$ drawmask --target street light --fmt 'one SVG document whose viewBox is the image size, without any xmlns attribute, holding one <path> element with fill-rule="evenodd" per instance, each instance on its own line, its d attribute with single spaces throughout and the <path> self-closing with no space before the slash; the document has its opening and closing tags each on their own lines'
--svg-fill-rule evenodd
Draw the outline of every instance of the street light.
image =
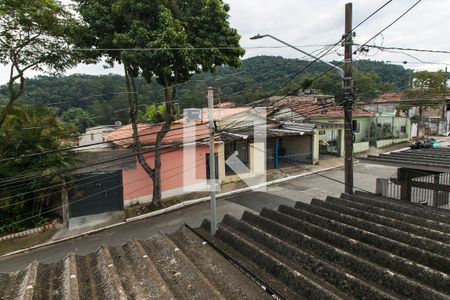
<svg viewBox="0 0 450 300">
<path fill-rule="evenodd" d="M 300 52 L 303 54 L 308 56 L 314 59 L 322 62 L 328 65 L 333 68 L 337 72 L 341 79 L 345 78 L 344 77 L 344 71 L 340 68 L 339 67 L 332 64 L 317 57 L 294 46 L 275 37 L 269 34 L 263 34 L 265 35 L 258 34 L 250 38 L 252 40 L 260 39 L 266 37 L 272 38 L 273 39 L 283 44 Z"/>
</svg>

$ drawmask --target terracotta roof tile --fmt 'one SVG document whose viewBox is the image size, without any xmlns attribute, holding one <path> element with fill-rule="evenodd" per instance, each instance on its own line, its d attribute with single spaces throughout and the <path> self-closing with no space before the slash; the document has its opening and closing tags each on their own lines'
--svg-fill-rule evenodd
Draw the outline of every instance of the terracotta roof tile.
<svg viewBox="0 0 450 300">
<path fill-rule="evenodd" d="M 401 101 L 401 98 L 404 97 L 404 93 L 402 92 L 389 92 L 391 93 L 386 93 L 377 98 L 369 100 L 363 100 L 357 103 L 360 104 L 376 104 L 396 102 Z"/>
<path fill-rule="evenodd" d="M 115 131 L 107 134 L 104 136 L 106 140 L 110 141 L 123 148 L 128 148 L 134 144 L 133 137 L 133 132 L 131 124 L 119 128 Z M 157 133 L 161 130 L 162 124 L 146 124 L 140 123 L 138 126 L 138 131 L 140 138 L 142 144 L 147 146 L 155 144 Z M 172 126 L 164 138 L 163 143 L 166 144 L 183 143 L 183 124 L 176 122 Z M 187 125 L 190 126 L 195 126 L 195 131 L 189 130 L 188 134 L 195 134 L 195 139 L 202 139 L 208 136 L 208 124 L 198 124 L 196 125 Z"/>
<path fill-rule="evenodd" d="M 290 108 L 294 111 L 300 115 L 306 118 L 344 118 L 343 106 L 325 106 L 317 104 L 303 104 L 305 105 L 300 105 Z M 353 107 L 353 117 L 371 117 L 373 114 L 370 112 L 358 107 Z"/>
</svg>

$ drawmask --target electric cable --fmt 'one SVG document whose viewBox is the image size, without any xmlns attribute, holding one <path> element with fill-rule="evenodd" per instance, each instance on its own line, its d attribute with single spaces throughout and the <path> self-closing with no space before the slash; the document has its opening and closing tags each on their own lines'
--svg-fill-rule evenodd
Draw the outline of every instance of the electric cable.
<svg viewBox="0 0 450 300">
<path fill-rule="evenodd" d="M 362 49 L 363 47 L 367 46 L 367 44 L 375 38 L 397 22 L 403 17 L 417 5 L 423 0 L 419 0 L 416 2 L 411 6 L 404 12 L 398 17 L 393 21 L 386 26 L 364 43 L 355 51 L 353 52 L 355 53 Z M 314 81 L 321 77 L 333 69 L 334 68 L 329 68 L 329 69 L 316 77 L 311 80 Z M 345 61 L 343 60 L 342 60 L 338 63 L 342 63 Z"/>
<path fill-rule="evenodd" d="M 98 173 L 90 176 L 77 179 L 58 184 L 52 186 L 23 193 L 12 196 L 9 196 L 1 198 L 0 201 L 6 200 L 25 195 L 39 191 L 53 188 L 57 187 L 68 186 L 72 183 L 80 181 L 84 181 L 89 178 L 98 177 Z M 67 190 L 69 190 L 87 185 L 100 180 L 104 180 L 106 178 L 112 178 L 118 175 L 114 174 L 108 176 L 99 178 L 79 185 L 74 185 Z M 22 200 L 1 206 L 0 205 L 0 209 L 28 202 L 36 199 L 37 197 L 28 199 Z M 160 173 L 162 178 L 162 175 L 179 168 L 185 166 L 183 165 L 172 168 L 164 171 Z M 58 190 L 53 192 L 38 196 L 41 197 L 53 195 L 62 191 Z M 96 170 L 97 173 L 99 169 L 108 168 L 111 166 L 106 166 Z M 176 148 L 164 153 L 173 152 L 171 151 L 179 150 Z M 188 162 L 187 165 L 192 164 L 192 162 Z M 148 178 L 149 177 L 143 177 Z"/>
<path fill-rule="evenodd" d="M 9 180 L 0 181 L 0 188 L 5 188 L 10 187 L 10 185 L 14 183 L 32 180 L 38 178 L 41 180 L 44 178 L 46 178 L 82 169 L 87 168 L 94 166 L 99 165 L 113 161 L 116 161 L 124 158 L 136 156 L 136 152 L 132 152 L 134 153 L 124 156 L 97 162 L 95 163 L 85 164 L 85 166 L 79 167 L 72 167 L 55 171 L 48 174 L 43 175 L 40 173 L 33 175 L 28 175 L 20 177 L 15 177 Z M 162 150 L 174 147 L 173 145 L 167 146 L 168 145 L 157 148 L 153 148 L 145 151 L 150 152 L 153 152 L 158 150 Z M 195 141 L 196 143 L 206 138 L 200 139 Z M 182 145 L 182 143 L 178 143 L 174 146 L 177 146 Z M 175 139 L 175 141 L 179 141 L 179 139 Z"/>
<path fill-rule="evenodd" d="M 104 190 L 91 194 L 90 195 L 70 202 L 70 203 L 61 205 L 56 207 L 54 207 L 43 212 L 39 215 L 27 217 L 22 219 L 0 227 L 0 231 L 1 233 L 4 229 L 14 225 L 19 224 L 25 221 L 30 220 L 34 218 L 40 217 L 41 215 L 49 212 L 58 210 L 71 204 L 77 203 L 79 202 L 104 193 L 108 191 L 122 187 L 123 187 L 123 183 Z M 129 183 L 127 184 L 130 184 L 138 182 L 148 178 L 149 177 L 144 177 Z M 178 173 L 170 177 L 166 178 L 167 179 L 177 176 L 185 171 L 183 169 L 183 172 Z M 199 166 L 200 166 L 207 163 L 205 162 L 202 163 L 190 169 L 195 169 Z M 27 215 L 31 213 L 26 214 Z"/>
<path fill-rule="evenodd" d="M 76 150 L 106 144 L 112 143 L 125 140 L 132 139 L 133 137 L 132 135 L 126 137 L 108 140 L 106 141 L 89 144 L 85 145 L 68 147 L 60 149 L 50 150 L 22 155 L 3 158 L 0 159 L 0 162 L 8 161 L 17 159 L 37 156 L 62 152 Z M 170 128 L 170 129 L 144 134 L 138 135 L 139 137 L 143 137 L 147 136 L 156 135 L 160 132 L 167 132 L 180 130 L 180 128 Z M 196 127 L 201 126 L 208 123 L 198 123 L 200 124 L 190 125 L 186 126 L 186 128 L 192 127 Z M 119 129 L 111 133 L 116 132 L 123 130 L 130 130 L 128 129 Z M 161 123 L 157 124 L 151 124 L 154 125 L 160 125 Z"/>
</svg>

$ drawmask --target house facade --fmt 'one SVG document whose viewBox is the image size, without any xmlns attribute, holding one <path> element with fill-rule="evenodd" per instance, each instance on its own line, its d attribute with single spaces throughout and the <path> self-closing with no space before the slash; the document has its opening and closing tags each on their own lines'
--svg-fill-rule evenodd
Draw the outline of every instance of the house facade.
<svg viewBox="0 0 450 300">
<path fill-rule="evenodd" d="M 209 147 L 207 143 L 208 129 L 206 124 L 194 125 L 185 125 L 177 121 L 163 139 L 163 145 L 161 151 L 161 190 L 162 198 L 172 197 L 192 191 L 207 190 L 207 185 L 209 162 Z M 137 161 L 134 168 L 122 170 L 123 194 L 124 206 L 147 203 L 152 202 L 153 183 L 141 165 Z M 161 124 L 138 124 L 138 131 L 143 149 L 145 160 L 150 167 L 154 168 L 154 155 L 156 135 L 161 129 Z M 113 141 L 117 148 L 126 149 L 132 148 L 134 144 L 131 125 L 126 125 L 105 136 L 106 140 Z M 224 143 L 216 140 L 215 146 L 216 166 L 219 182 L 223 180 L 225 172 L 224 167 Z M 191 146 L 183 147 L 186 138 L 193 141 Z"/>
<path fill-rule="evenodd" d="M 265 134 L 265 146 L 264 144 L 265 166 L 268 169 L 276 169 L 294 164 L 309 164 L 314 162 L 312 143 L 313 131 L 311 126 L 301 126 L 284 122 L 280 122 L 271 118 L 270 114 L 272 110 L 267 107 L 256 107 L 244 112 L 225 118 L 218 120 L 218 129 L 222 134 L 222 139 L 225 144 L 225 158 L 227 159 L 235 152 L 240 160 L 247 164 L 251 173 L 255 171 L 252 166 L 250 157 L 257 156 L 254 136 L 254 128 L 264 128 Z M 226 165 L 226 174 L 231 176 L 235 173 Z M 231 181 L 234 178 L 229 177 Z"/>
<path fill-rule="evenodd" d="M 403 102 L 408 101 L 404 92 L 396 92 L 394 93 L 386 93 L 375 99 L 362 101 L 358 104 L 366 110 L 380 114 L 393 114 L 397 117 L 405 117 L 410 118 L 411 137 L 417 137 L 420 130 L 420 135 L 439 135 L 447 133 L 450 127 L 449 125 L 450 119 L 450 96 L 445 96 L 444 98 L 432 99 L 433 105 L 426 107 L 421 111 L 419 111 L 419 107 L 413 106 L 407 111 L 401 111 L 398 106 Z M 410 101 L 420 101 L 422 100 L 419 98 Z M 419 125 L 419 118 L 420 120 L 420 128 Z"/>
</svg>

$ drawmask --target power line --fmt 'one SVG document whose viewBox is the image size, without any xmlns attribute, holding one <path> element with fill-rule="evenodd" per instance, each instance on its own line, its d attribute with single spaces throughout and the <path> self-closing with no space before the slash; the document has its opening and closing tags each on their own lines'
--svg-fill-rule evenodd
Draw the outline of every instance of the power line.
<svg viewBox="0 0 450 300">
<path fill-rule="evenodd" d="M 52 188 L 53 188 L 61 185 L 55 185 L 46 188 L 42 188 L 37 190 L 30 191 L 19 195 L 23 195 L 35 192 Z M 102 164 L 112 161 L 110 160 L 106 161 L 104 161 L 97 163 L 98 164 Z M 9 198 L 13 198 L 11 197 L 6 197 L 1 199 L 0 200 L 3 200 Z M 91 167 L 93 166 L 92 164 L 85 166 L 86 167 Z M 134 154 L 130 155 L 125 156 L 127 157 L 136 155 Z M 120 157 L 119 159 L 126 158 L 124 157 Z M 102 168 L 106 168 L 109 166 L 106 166 Z M 84 168 L 85 167 L 80 167 L 79 169 Z M 240 128 L 236 128 L 237 131 Z M 24 180 L 24 178 L 21 178 L 21 180 Z M 155 149 L 150 149 L 153 150 Z M 112 159 L 115 160 L 117 159 Z M 78 180 L 73 180 L 76 181 Z M 27 179 L 26 177 L 25 179 Z M 9 185 L 9 182 L 8 183 Z"/>
<path fill-rule="evenodd" d="M 372 48 L 376 48 L 382 50 L 394 50 L 409 51 L 420 52 L 429 53 L 433 53 L 450 54 L 450 51 L 446 50 L 441 50 L 423 49 L 411 48 L 397 47 L 387 46 L 367 45 L 362 45 L 365 47 Z M 353 45 L 360 46 L 359 44 L 355 44 Z"/>
<path fill-rule="evenodd" d="M 366 46 L 371 41 L 383 32 L 389 28 L 397 22 L 402 18 L 417 5 L 423 0 L 419 0 L 416 2 L 398 17 L 397 18 L 382 29 L 368 40 L 355 51 L 357 51 L 361 49 Z"/>
<path fill-rule="evenodd" d="M 92 175 L 87 177 L 80 179 L 73 180 L 62 183 L 47 187 L 33 190 L 11 196 L 7 196 L 2 198 L 0 198 L 0 201 L 2 201 L 26 195 L 33 193 L 66 185 L 70 185 L 70 184 L 81 180 L 85 180 L 90 178 L 94 178 L 98 176 L 99 175 Z M 1 206 L 0 205 L 0 209 L 28 202 L 37 198 L 38 197 L 32 197 L 34 198 L 30 198 L 11 203 Z M 110 179 L 108 178 L 112 178 L 117 175 L 115 174 L 108 176 L 97 179 L 92 180 L 80 185 L 77 185 L 77 188 L 80 187 L 90 184 L 99 180 Z M 39 197 L 43 197 L 53 195 L 56 193 L 60 193 L 60 190 L 57 191 L 48 193 L 40 195 L 39 196 Z M 106 166 L 102 168 L 106 168 L 108 166 Z M 71 186 L 71 188 L 69 190 L 73 188 Z"/>
<path fill-rule="evenodd" d="M 68 204 L 63 204 L 59 206 L 55 207 L 54 207 L 43 212 L 41 213 L 49 213 L 47 212 L 55 211 L 61 208 L 69 206 L 71 204 L 77 203 L 85 200 L 94 196 L 96 196 L 104 193 L 111 190 L 119 188 L 123 186 L 123 184 L 120 184 L 104 190 L 91 194 L 88 196 L 72 201 Z M 39 217 L 39 215 L 28 217 L 1 227 L 0 226 L 0 231 L 1 233 L 4 229 L 14 225 L 19 224 L 25 221 L 35 218 Z M 145 177 L 144 177 L 128 183 L 129 184 L 135 183 L 149 178 Z M 207 163 L 204 162 L 199 164 L 198 164 L 193 168 L 189 170 L 195 169 L 200 166 Z M 169 177 L 167 179 L 177 176 L 183 173 L 184 171 L 183 169 L 183 172 L 180 172 Z M 26 214 L 24 215 L 29 215 L 30 213 Z M 33 213 L 32 211 L 31 214 Z"/>
<path fill-rule="evenodd" d="M 124 158 L 136 156 L 137 152 L 132 154 L 123 156 L 98 162 L 93 164 L 86 165 L 82 167 L 73 167 L 59 170 L 43 175 L 40 173 L 33 175 L 22 176 L 13 178 L 8 180 L 0 181 L 0 187 L 5 188 L 9 187 L 13 184 L 19 182 L 27 181 L 39 178 L 40 181 L 44 178 L 50 178 L 50 177 L 78 170 L 106 163 L 119 160 Z M 163 150 L 172 148 L 178 146 L 183 145 L 183 143 L 178 143 L 178 144 L 156 148 L 152 148 L 141 153 L 153 152 L 157 150 Z M 193 142 L 200 142 L 206 138 L 201 138 L 203 139 L 198 139 Z"/>
<path fill-rule="evenodd" d="M 130 94 L 139 94 L 138 92 L 113 92 L 111 93 L 99 94 L 83 97 L 79 100 L 84 100 L 92 98 L 111 95 Z M 255 69 L 251 69 L 253 70 L 244 70 L 217 78 L 211 81 L 219 81 L 233 77 L 246 72 L 254 71 Z M 184 82 L 175 84 L 167 87 L 171 88 L 190 83 L 195 82 L 210 82 L 210 80 L 192 80 Z M 280 63 L 275 63 L 270 66 L 277 66 L 276 68 L 266 72 L 261 75 L 267 74 L 273 71 L 282 67 L 286 67 L 286 64 Z M 47 128 L 44 126 L 39 127 L 21 128 L 17 130 L 11 129 L 12 130 L 5 129 L 11 131 L 29 130 L 34 129 Z M 137 106 L 145 106 L 153 104 L 163 104 L 168 102 L 164 100 L 164 101 L 153 102 L 146 104 L 140 104 Z M 36 104 L 36 106 L 42 105 L 49 106 L 56 104 L 68 103 L 71 101 L 64 101 L 60 102 L 43 104 Z M 304 56 L 300 58 L 289 63 L 288 66 L 299 62 L 296 60 L 301 60 L 308 56 Z M 112 112 L 112 113 L 116 113 L 129 110 L 129 106 L 128 108 L 119 109 Z M 107 117 L 110 115 L 100 115 L 98 116 L 93 116 L 92 119 L 95 119 L 103 117 Z M 248 82 L 252 80 L 247 80 L 245 81 L 236 82 L 235 85 L 243 82 Z M 240 90 L 242 91 L 233 93 L 234 95 L 247 90 Z M 161 88 L 156 91 L 162 91 L 166 88 Z M 261 67 L 259 68 L 255 68 L 258 70 L 267 67 Z M 314 50 L 313 52 L 320 51 L 318 50 Z M 33 104 L 27 104 L 31 106 Z M 115 130 L 117 131 L 121 129 Z"/>
<path fill-rule="evenodd" d="M 5 197 L 1 199 L 0 200 L 4 200 L 11 199 L 17 196 L 20 196 L 40 191 L 55 188 L 59 186 L 63 186 L 68 184 L 71 183 L 76 182 L 87 179 L 85 178 L 81 178 L 70 181 L 63 184 L 59 184 L 51 186 L 45 188 L 37 189 L 17 195 Z M 102 164 L 113 161 L 125 159 L 136 155 L 134 154 L 132 155 L 128 155 L 113 159 L 107 161 L 103 161 L 98 164 Z M 33 200 L 33 197 L 32 199 L 28 199 L 13 203 L 9 205 L 5 205 L 4 207 L 15 205 L 19 204 L 17 203 L 22 203 Z M 175 169 L 179 168 L 180 167 L 176 167 L 171 169 L 165 170 L 161 172 L 161 176 L 167 172 L 169 172 Z M 163 152 L 163 154 L 177 150 L 179 148 L 172 148 L 167 151 Z M 94 171 L 98 171 L 105 168 L 111 167 L 107 165 L 97 169 Z M 143 153 L 143 154 L 154 151 L 156 149 L 152 149 L 141 152 Z M 39 196 L 51 195 L 59 192 L 60 191 L 56 191 L 48 194 L 42 195 Z"/>
<path fill-rule="evenodd" d="M 40 173 L 36 173 L 34 176 L 33 174 L 19 177 L 15 177 L 11 179 L 1 182 L 0 183 L 1 186 L 9 188 L 12 188 L 14 183 L 26 181 L 38 177 L 41 179 Z M 88 167 L 91 167 L 95 165 L 100 165 L 117 159 L 111 159 L 113 160 L 102 161 L 94 164 L 87 165 L 82 167 L 70 168 L 66 169 L 58 170 L 60 172 L 54 172 L 46 176 L 52 176 L 81 169 Z M 127 137 L 119 139 L 115 140 L 111 140 L 114 141 L 126 139 L 131 139 L 131 137 Z M 143 134 L 139 136 L 142 136 L 156 134 L 158 133 L 152 133 L 148 134 Z M 37 154 L 31 154 L 31 156 L 40 155 L 43 153 L 39 153 Z M 171 136 L 172 140 L 175 136 L 182 134 L 182 133 Z M 128 157 L 135 156 L 135 153 L 127 156 Z M 180 128 L 170 129 L 173 130 L 178 130 L 182 128 Z M 193 127 L 198 125 L 185 126 L 188 127 Z M 235 130 L 239 130 L 238 126 L 237 128 L 232 128 Z M 319 107 L 319 109 L 323 109 L 323 107 Z M 169 148 L 168 146 L 163 149 Z M 154 148 L 149 151 L 155 150 Z M 97 144 L 103 144 L 103 142 Z M 86 146 L 92 146 L 91 144 Z M 65 148 L 61 150 L 66 150 Z M 120 159 L 125 157 L 120 157 Z M 25 185 L 28 183 L 24 183 Z M 56 152 L 57 151 L 51 151 Z"/>
<path fill-rule="evenodd" d="M 24 155 L 23 156 L 11 157 L 0 159 L 0 162 L 23 158 L 38 156 L 48 154 L 56 153 L 66 151 L 74 150 L 87 147 L 90 147 L 107 143 L 123 140 L 131 139 L 132 137 L 131 135 L 130 137 L 126 137 L 112 140 L 103 142 L 96 143 L 88 145 L 72 147 L 69 147 L 61 149 L 52 150 Z M 33 177 L 27 176 L 22 176 L 18 178 L 16 177 L 6 181 L 0 182 L 0 186 L 2 184 L 8 186 L 15 182 L 20 182 L 24 180 L 30 179 L 37 176 L 40 176 L 40 173 L 35 175 L 30 175 Z M 158 132 L 153 133 L 139 135 L 139 137 L 158 134 Z M 172 128 L 165 131 L 179 130 L 181 128 Z M 190 127 L 199 126 L 204 124 L 198 124 L 185 127 Z M 75 169 L 70 169 L 73 170 Z"/>
<path fill-rule="evenodd" d="M 75 182 L 81 181 L 85 181 L 86 179 L 98 177 L 98 173 L 87 177 L 80 178 L 51 186 L 43 188 L 37 189 L 12 196 L 8 196 L 6 197 L 0 198 L 0 202 L 6 200 L 11 199 L 15 197 L 18 197 L 41 191 L 59 187 L 67 186 Z M 67 190 L 69 190 L 87 185 L 97 181 L 115 177 L 118 174 L 114 174 L 108 176 L 99 178 L 85 183 L 80 185 L 74 185 Z M 0 205 L 0 209 L 28 202 L 36 199 L 37 197 L 26 199 L 1 206 Z M 175 170 L 184 166 L 184 162 L 183 164 L 170 169 L 164 170 L 161 173 L 161 178 L 165 174 L 171 171 Z M 38 196 L 41 197 L 53 195 L 62 191 L 58 190 L 57 191 L 48 193 Z M 96 173 L 100 170 L 105 168 L 109 168 L 111 166 L 105 166 L 100 168 L 96 169 Z M 176 150 L 179 148 L 175 148 L 163 153 L 168 153 Z M 188 162 L 186 165 L 192 164 L 194 162 Z M 148 179 L 148 177 L 144 177 L 144 179 Z"/>
<path fill-rule="evenodd" d="M 397 64 L 422 64 L 439 65 L 450 66 L 450 63 L 438 62 L 436 61 L 432 62 L 426 61 L 422 62 L 414 61 L 405 61 L 407 60 L 400 61 L 386 60 L 386 63 Z"/>
<path fill-rule="evenodd" d="M 108 51 L 134 51 L 138 52 L 149 51 L 198 51 L 221 50 L 232 50 L 245 49 L 249 50 L 258 49 L 275 49 L 286 48 L 289 46 L 283 46 L 253 46 L 245 47 L 247 46 L 239 47 L 159 47 L 137 48 L 45 48 L 45 50 L 52 51 L 75 52 L 85 52 Z M 310 44 L 306 45 L 301 45 L 295 46 L 301 48 L 330 46 L 327 44 Z M 29 51 L 25 48 L 17 48 L 11 47 L 9 48 L 0 48 L 0 51 L 14 51 L 18 50 L 25 51 Z"/>
<path fill-rule="evenodd" d="M 101 142 L 88 145 L 71 147 L 66 148 L 58 150 L 54 150 L 46 152 L 30 154 L 25 155 L 20 157 L 24 158 L 27 157 L 36 156 L 48 153 L 52 153 L 66 151 L 73 150 L 85 147 L 89 147 L 106 143 L 110 141 L 104 141 L 106 142 Z M 232 77 L 247 71 L 241 71 L 236 73 L 229 75 L 224 76 L 220 78 L 214 79 L 214 81 L 217 81 Z M 12 157 L 8 158 L 0 159 L 0 162 L 14 159 L 19 157 Z M 22 128 L 19 130 L 37 129 L 45 127 L 33 127 L 31 128 Z M 128 110 L 130 108 L 124 108 L 124 109 L 113 111 L 116 112 Z M 277 68 L 283 67 L 287 66 L 284 64 L 279 64 Z M 274 71 L 273 69 L 269 71 L 262 74 L 262 75 L 267 74 Z M 92 97 L 105 95 L 109 94 L 99 94 L 97 95 L 89 96 Z M 164 101 L 159 102 L 153 102 L 150 104 L 161 103 L 167 103 Z M 114 131 L 117 132 L 123 130 L 129 130 L 127 129 L 118 129 Z M 176 85 L 186 84 L 188 82 L 184 82 Z M 293 64 L 298 62 L 296 60 L 290 63 Z M 98 118 L 106 115 L 101 116 L 96 116 L 92 118 Z M 308 56 L 304 56 L 298 59 L 300 60 Z M 312 52 L 321 51 L 319 49 Z M 118 141 L 116 140 L 111 140 L 111 142 Z M 145 106 L 145 104 L 141 104 L 140 106 Z M 232 95 L 238 94 L 239 92 L 237 92 Z M 196 125 L 202 125 L 201 123 Z M 174 85 L 170 87 L 177 86 Z M 244 91 L 246 90 L 243 90 L 240 92 Z M 276 65 L 278 64 L 273 64 Z M 126 93 L 128 92 L 123 92 Z M 126 139 L 128 138 L 123 138 Z"/>
<path fill-rule="evenodd" d="M 298 72 L 286 82 L 274 93 L 271 95 L 274 95 L 286 85 L 291 81 L 301 72 L 317 61 L 322 57 L 329 53 L 329 52 L 343 40 L 343 38 L 340 40 L 326 51 L 326 52 L 316 59 L 309 64 L 304 68 Z M 375 12 L 370 15 L 355 27 L 355 28 L 359 26 L 366 21 L 376 13 L 383 8 L 393 0 L 390 0 L 381 7 L 375 11 Z M 351 33 L 354 29 L 350 32 Z"/>
<path fill-rule="evenodd" d="M 300 70 L 280 87 L 280 88 L 266 98 L 273 96 L 277 93 L 290 82 L 295 79 L 298 75 L 308 68 L 313 64 L 318 61 L 326 55 L 333 49 L 342 42 L 345 38 L 345 36 L 342 36 L 340 40 L 333 44 L 331 46 L 326 52 L 319 56 L 315 59 L 309 64 Z M 353 34 L 355 29 L 357 28 L 367 21 L 377 13 L 380 11 L 390 3 L 394 0 L 390 0 L 386 2 L 380 7 L 373 12 L 358 24 L 349 32 L 349 34 Z M 333 68 L 331 67 L 327 72 Z"/>
<path fill-rule="evenodd" d="M 334 46 L 330 48 L 324 53 L 312 61 L 300 70 L 298 71 L 286 81 L 276 90 L 270 94 L 271 95 L 265 97 L 264 99 L 257 101 L 257 103 L 267 100 L 269 98 L 274 96 L 293 80 L 301 73 L 312 65 L 316 62 L 321 58 L 328 54 L 340 41 L 339 42 L 334 45 Z M 232 122 L 227 126 L 223 129 L 231 128 L 230 127 L 235 125 L 236 124 Z M 289 95 L 285 95 L 285 96 L 278 100 L 279 101 L 283 99 Z M 255 104 L 252 106 L 255 107 Z"/>
<path fill-rule="evenodd" d="M 11 188 L 14 183 L 26 181 L 37 177 L 41 178 L 40 173 L 36 173 L 35 175 L 31 174 L 32 175 L 26 175 L 18 177 L 15 177 L 11 179 L 0 182 L 0 186 Z M 98 163 L 89 165 L 82 167 L 64 169 L 58 172 L 54 172 L 46 176 L 52 176 L 67 172 L 85 168 L 88 167 L 92 167 L 93 165 L 97 165 L 105 163 L 110 161 L 103 161 Z M 67 149 L 61 149 L 59 150 L 55 150 L 49 151 L 42 153 L 38 153 L 27 155 L 30 156 L 34 156 L 56 152 L 67 151 Z M 116 141 L 133 138 L 130 136 L 128 137 L 112 140 L 110 141 Z M 158 133 L 156 131 L 155 133 L 143 134 L 139 135 L 140 137 L 148 135 L 153 135 Z M 103 144 L 106 142 L 102 142 L 85 146 L 89 147 L 99 144 Z M 186 126 L 187 128 L 202 125 L 206 123 L 201 124 Z M 175 128 L 166 131 L 179 130 L 182 128 Z M 171 137 L 172 139 L 177 136 L 183 133 L 179 133 Z M 71 147 L 76 149 L 81 147 Z M 323 107 L 319 107 L 319 109 L 323 109 Z M 232 128 L 235 130 L 240 128 Z M 134 156 L 135 154 L 129 155 Z M 16 157 L 19 158 L 21 157 Z"/>
<path fill-rule="evenodd" d="M 417 61 L 417 62 L 408 62 L 410 63 L 430 64 L 437 65 L 450 65 L 450 64 L 442 62 L 431 62 L 425 61 L 419 58 L 404 51 L 396 50 L 392 50 L 376 48 L 378 49 L 382 52 L 386 52 L 390 53 L 401 54 L 405 55 Z M 402 61 L 397 63 L 406 64 L 409 63 L 406 61 Z M 389 61 L 385 61 L 388 62 L 394 63 L 396 62 Z"/>
<path fill-rule="evenodd" d="M 362 49 L 362 48 L 367 46 L 367 44 L 390 27 L 397 22 L 410 11 L 423 0 L 419 0 L 416 2 L 398 17 L 397 18 L 382 29 L 363 44 L 355 51 L 353 52 L 355 53 Z M 329 68 L 329 69 L 312 79 L 312 81 L 314 81 L 318 79 L 333 69 L 334 68 Z M 340 64 L 344 62 L 344 60 L 342 60 L 338 63 Z"/>
<path fill-rule="evenodd" d="M 367 21 L 376 14 L 393 1 L 394 0 L 390 0 L 386 2 L 381 6 L 373 12 L 363 20 L 354 27 L 353 28 L 350 32 L 351 33 L 352 33 L 361 25 Z M 340 41 L 341 41 L 344 39 L 342 38 Z"/>
<path fill-rule="evenodd" d="M 112 143 L 125 140 L 132 139 L 133 135 L 125 137 L 114 139 L 109 140 L 85 145 L 69 147 L 64 148 L 60 149 L 51 150 L 40 152 L 27 154 L 19 156 L 8 157 L 0 159 L 0 162 L 8 161 L 18 159 L 27 158 L 31 157 L 57 153 L 62 152 L 82 149 L 85 148 L 90 148 L 101 145 L 106 144 Z M 167 132 L 181 130 L 181 127 L 177 128 L 172 128 L 164 130 L 161 130 L 157 132 L 153 132 L 145 134 L 138 134 L 138 137 L 143 137 L 147 136 L 156 135 L 160 132 Z M 193 125 L 188 125 L 184 126 L 185 128 L 196 127 L 207 124 L 207 123 L 203 122 L 205 123 L 201 123 Z M 118 129 L 118 131 L 124 130 L 130 130 L 128 129 Z"/>
</svg>

